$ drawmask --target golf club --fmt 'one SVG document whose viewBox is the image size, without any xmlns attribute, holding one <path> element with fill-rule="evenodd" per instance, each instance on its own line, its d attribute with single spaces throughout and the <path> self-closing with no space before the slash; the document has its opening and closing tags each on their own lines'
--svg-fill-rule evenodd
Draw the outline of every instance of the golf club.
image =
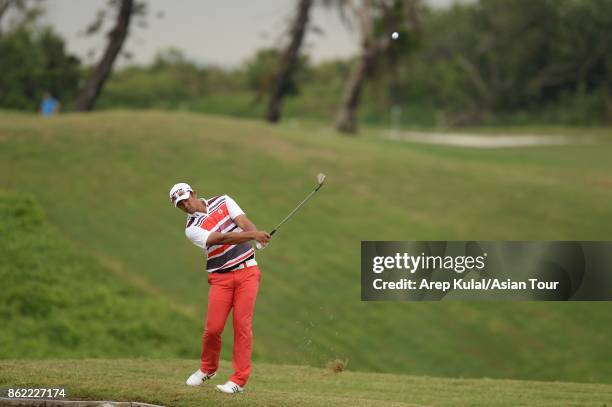
<svg viewBox="0 0 612 407">
<path fill-rule="evenodd" d="M 318 190 L 322 187 L 326 177 L 326 175 L 320 172 L 317 176 L 317 185 L 314 190 L 309 193 L 304 200 L 303 200 L 283 219 L 270 233 L 271 236 L 275 234 L 278 229 L 288 220 L 290 219 L 292 215 L 310 199 Z M 265 247 L 258 242 L 256 242 L 256 247 L 259 251 Z"/>
</svg>

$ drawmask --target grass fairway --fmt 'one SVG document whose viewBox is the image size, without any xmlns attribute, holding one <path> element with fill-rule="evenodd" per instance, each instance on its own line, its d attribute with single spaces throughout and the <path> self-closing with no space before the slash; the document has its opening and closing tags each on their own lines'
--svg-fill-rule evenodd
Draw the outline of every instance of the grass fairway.
<svg viewBox="0 0 612 407">
<path fill-rule="evenodd" d="M 314 186 L 316 172 L 326 172 L 329 180 L 319 196 L 277 234 L 269 248 L 257 255 L 263 274 L 254 325 L 254 360 L 271 363 L 322 366 L 332 358 L 348 359 L 352 370 L 453 377 L 484 377 L 612 383 L 612 303 L 360 303 L 360 240 L 544 239 L 603 240 L 612 239 L 612 144 L 546 147 L 487 151 L 384 141 L 375 137 L 345 138 L 319 131 L 270 126 L 260 122 L 180 113 L 146 112 L 106 112 L 89 114 L 67 114 L 48 120 L 24 114 L 0 113 L 0 187 L 32 194 L 47 213 L 49 221 L 79 250 L 94 256 L 104 267 L 154 297 L 199 320 L 205 313 L 207 287 L 201 255 L 184 237 L 184 216 L 168 204 L 168 188 L 179 180 L 189 182 L 207 196 L 224 192 L 234 197 L 258 226 L 269 229 Z M 231 346 L 224 347 L 223 358 L 231 358 Z M 232 333 L 229 325 L 224 337 L 229 346 Z M 199 349 L 195 346 L 190 357 L 197 361 Z"/>
<path fill-rule="evenodd" d="M 331 370 L 301 366 L 279 365 L 260 363 L 255 367 L 254 376 L 245 393 L 238 395 L 226 395 L 215 392 L 214 385 L 224 382 L 230 362 L 222 363 L 221 374 L 210 383 L 194 388 L 184 385 L 186 374 L 194 369 L 193 362 L 177 359 L 158 360 L 120 359 L 114 360 L 88 359 L 80 360 L 0 361 L 0 386 L 27 386 L 52 387 L 67 383 L 71 398 L 95 400 L 137 401 L 176 406 L 300 406 L 423 406 L 589 406 L 600 407 L 612 405 L 612 385 L 480 379 L 451 379 L 385 374 L 374 374 L 346 371 L 334 374 Z"/>
</svg>

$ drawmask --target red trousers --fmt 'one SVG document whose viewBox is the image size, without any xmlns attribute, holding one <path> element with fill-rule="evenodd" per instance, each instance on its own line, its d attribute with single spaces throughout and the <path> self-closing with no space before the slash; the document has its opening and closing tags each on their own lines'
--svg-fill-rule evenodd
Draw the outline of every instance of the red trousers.
<svg viewBox="0 0 612 407">
<path fill-rule="evenodd" d="M 216 372 L 219 366 L 219 360 L 222 342 L 221 337 L 229 312 L 233 307 L 233 321 L 234 339 L 232 361 L 234 372 L 229 379 L 240 386 L 245 386 L 250 373 L 252 346 L 252 323 L 255 303 L 261 275 L 257 265 L 225 273 L 208 273 L 209 292 L 207 316 L 204 333 L 202 337 L 201 370 L 208 373 Z"/>
</svg>

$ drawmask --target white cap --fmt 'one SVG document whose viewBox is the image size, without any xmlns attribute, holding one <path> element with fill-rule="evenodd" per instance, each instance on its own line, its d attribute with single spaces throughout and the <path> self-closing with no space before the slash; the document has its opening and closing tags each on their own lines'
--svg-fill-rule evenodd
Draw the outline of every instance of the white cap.
<svg viewBox="0 0 612 407">
<path fill-rule="evenodd" d="M 190 192 L 193 192 L 193 190 L 188 183 L 176 183 L 171 189 L 169 194 L 171 203 L 176 207 L 178 202 L 185 199 L 188 199 L 190 195 Z"/>
</svg>

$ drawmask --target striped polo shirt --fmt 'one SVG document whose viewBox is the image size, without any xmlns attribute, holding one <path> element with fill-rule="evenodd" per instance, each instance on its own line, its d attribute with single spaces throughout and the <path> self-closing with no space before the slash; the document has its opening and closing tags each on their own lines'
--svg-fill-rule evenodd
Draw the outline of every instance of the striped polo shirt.
<svg viewBox="0 0 612 407">
<path fill-rule="evenodd" d="M 232 198 L 226 195 L 222 195 L 206 199 L 201 199 L 206 205 L 206 213 L 198 212 L 188 215 L 185 232 L 186 236 L 197 246 L 202 249 L 207 260 L 207 272 L 222 271 L 237 265 L 249 259 L 254 258 L 254 250 L 249 242 L 233 245 L 216 245 L 208 246 L 206 242 L 210 233 L 215 232 L 223 233 L 232 232 L 239 232 L 243 230 L 233 221 L 237 216 L 245 214 Z"/>
</svg>

